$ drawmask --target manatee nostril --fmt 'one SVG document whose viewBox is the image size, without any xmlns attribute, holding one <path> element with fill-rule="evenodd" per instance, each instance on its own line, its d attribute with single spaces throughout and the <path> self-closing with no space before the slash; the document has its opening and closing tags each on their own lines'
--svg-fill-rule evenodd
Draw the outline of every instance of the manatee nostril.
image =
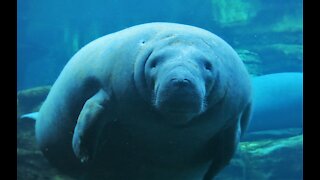
<svg viewBox="0 0 320 180">
<path fill-rule="evenodd" d="M 172 78 L 171 80 L 172 84 L 179 86 L 185 86 L 191 83 L 191 81 L 189 79 L 185 78 L 182 79 L 178 78 Z"/>
<path fill-rule="evenodd" d="M 182 80 L 184 83 L 190 83 L 190 80 L 185 78 Z"/>
</svg>

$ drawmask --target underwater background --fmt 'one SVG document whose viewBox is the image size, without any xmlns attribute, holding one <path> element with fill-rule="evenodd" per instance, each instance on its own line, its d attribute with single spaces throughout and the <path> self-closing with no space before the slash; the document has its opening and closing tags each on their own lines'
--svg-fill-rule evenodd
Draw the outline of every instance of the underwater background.
<svg viewBox="0 0 320 180">
<path fill-rule="evenodd" d="M 245 64 L 250 74 L 254 76 L 283 72 L 303 72 L 303 0 L 297 0 L 192 0 L 163 0 L 159 1 L 141 0 L 94 0 L 90 1 L 80 0 L 17 0 L 17 101 L 18 105 L 17 148 L 17 179 L 72 179 L 58 172 L 45 161 L 34 143 L 34 135 L 32 122 L 21 122 L 18 117 L 22 114 L 32 112 L 37 110 L 46 96 L 50 88 L 69 59 L 82 47 L 91 41 L 104 35 L 135 25 L 151 22 L 173 22 L 196 26 L 210 31 L 221 37 L 235 49 Z M 273 134 L 272 138 L 261 138 L 255 137 L 240 143 L 238 152 L 228 167 L 224 169 L 216 179 L 244 179 L 259 180 L 257 179 L 289 180 L 302 179 L 302 147 L 303 141 L 302 128 L 298 129 L 285 129 Z"/>
</svg>

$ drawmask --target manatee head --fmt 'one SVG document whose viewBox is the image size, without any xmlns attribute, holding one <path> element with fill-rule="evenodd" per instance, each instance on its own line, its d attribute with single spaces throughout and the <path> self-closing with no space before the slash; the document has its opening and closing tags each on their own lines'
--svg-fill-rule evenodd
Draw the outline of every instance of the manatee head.
<svg viewBox="0 0 320 180">
<path fill-rule="evenodd" d="M 224 89 L 221 85 L 219 68 L 221 64 L 209 45 L 200 38 L 191 38 L 187 36 L 168 36 L 164 39 L 159 40 L 150 46 L 146 53 L 137 61 L 142 61 L 135 70 L 140 72 L 135 74 L 135 80 L 144 82 L 136 82 L 137 87 L 144 98 L 149 101 L 155 110 L 174 123 L 181 124 L 188 122 L 195 117 L 203 113 L 215 102 L 221 99 L 224 94 Z"/>
</svg>

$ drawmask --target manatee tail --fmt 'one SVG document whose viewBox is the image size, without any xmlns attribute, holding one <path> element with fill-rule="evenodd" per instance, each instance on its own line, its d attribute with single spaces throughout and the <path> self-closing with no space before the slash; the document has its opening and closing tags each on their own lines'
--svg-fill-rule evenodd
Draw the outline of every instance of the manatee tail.
<svg viewBox="0 0 320 180">
<path fill-rule="evenodd" d="M 40 112 L 35 112 L 31 113 L 25 114 L 21 116 L 20 115 L 20 119 L 28 119 L 31 120 L 29 119 L 36 121 L 38 119 L 39 113 Z"/>
</svg>

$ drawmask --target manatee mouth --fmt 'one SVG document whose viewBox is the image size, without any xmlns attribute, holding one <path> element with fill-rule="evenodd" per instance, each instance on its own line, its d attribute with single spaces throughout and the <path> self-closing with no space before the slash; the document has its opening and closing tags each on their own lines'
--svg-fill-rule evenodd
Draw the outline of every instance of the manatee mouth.
<svg viewBox="0 0 320 180">
<path fill-rule="evenodd" d="M 167 83 L 160 85 L 156 86 L 154 91 L 153 98 L 153 104 L 156 109 L 165 116 L 178 117 L 178 116 L 187 118 L 195 116 L 203 112 L 206 106 L 205 99 L 203 94 L 197 86 L 189 79 L 184 78 L 184 79 L 171 78 Z"/>
</svg>

